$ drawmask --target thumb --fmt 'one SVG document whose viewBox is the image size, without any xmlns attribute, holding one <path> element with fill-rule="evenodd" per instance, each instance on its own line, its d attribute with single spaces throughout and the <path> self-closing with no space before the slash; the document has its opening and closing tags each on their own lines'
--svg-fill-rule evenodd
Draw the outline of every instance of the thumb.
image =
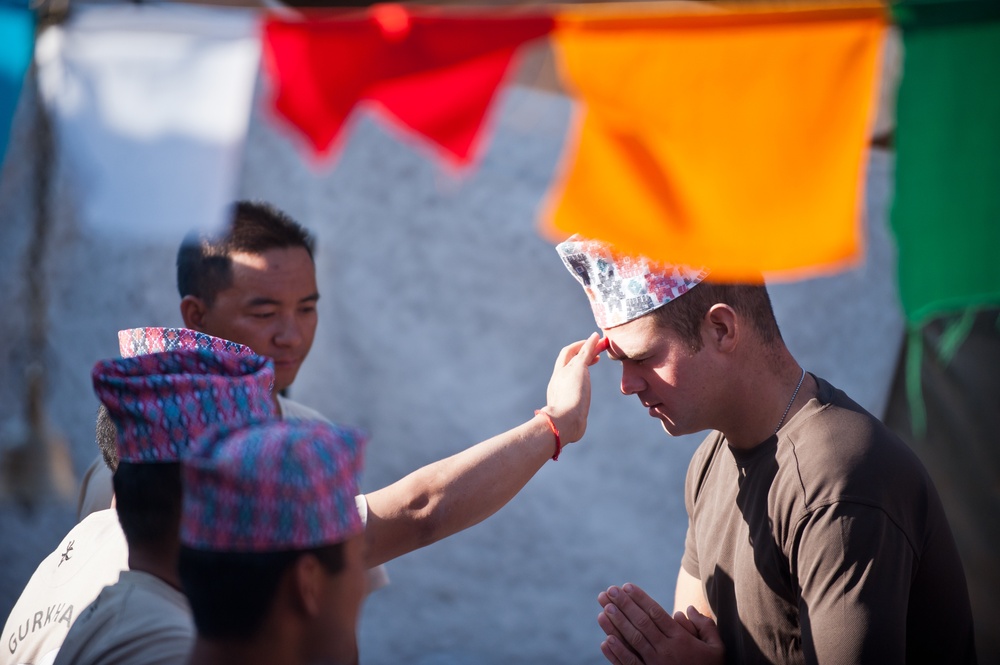
<svg viewBox="0 0 1000 665">
<path fill-rule="evenodd" d="M 700 613 L 695 607 L 689 606 L 687 613 L 688 617 L 697 629 L 699 638 L 708 645 L 722 647 L 722 640 L 717 626 L 713 619 Z"/>
</svg>

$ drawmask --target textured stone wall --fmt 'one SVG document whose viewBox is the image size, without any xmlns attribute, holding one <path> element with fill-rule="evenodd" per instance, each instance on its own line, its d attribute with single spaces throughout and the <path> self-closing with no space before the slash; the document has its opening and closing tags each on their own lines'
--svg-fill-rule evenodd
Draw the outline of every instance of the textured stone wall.
<svg viewBox="0 0 1000 665">
<path fill-rule="evenodd" d="M 571 108 L 566 98 L 515 87 L 504 94 L 488 150 L 476 169 L 456 176 L 439 168 L 420 148 L 405 144 L 369 120 L 359 122 L 336 163 L 319 165 L 300 160 L 296 142 L 256 110 L 247 144 L 239 196 L 270 200 L 314 230 L 319 239 L 320 324 L 313 352 L 290 395 L 337 420 L 364 427 L 372 433 L 364 479 L 366 488 L 382 487 L 421 466 L 525 421 L 543 401 L 550 368 L 560 347 L 595 330 L 584 296 L 535 227 L 537 208 L 556 167 Z M 362 663 L 600 663 L 596 594 L 607 586 L 633 580 L 670 605 L 686 527 L 682 493 L 685 466 L 700 436 L 670 440 L 636 400 L 619 395 L 616 367 L 605 359 L 593 369 L 594 399 L 588 434 L 556 463 L 549 463 L 507 507 L 478 527 L 388 564 L 392 585 L 370 596 L 361 618 Z M 117 354 L 115 331 L 130 326 L 180 324 L 172 276 L 176 239 L 148 241 L 110 237 L 83 227 L 73 213 L 79 196 L 60 175 L 55 187 L 54 226 L 45 273 L 49 277 L 48 410 L 55 425 L 68 437 L 78 474 L 95 455 L 90 367 L 96 359 Z M 884 226 L 891 161 L 876 152 L 870 173 L 868 262 L 847 274 L 772 287 L 777 314 L 787 343 L 806 368 L 830 380 L 878 414 L 883 409 L 901 338 L 901 320 L 895 300 L 893 251 Z M 20 270 L 33 205 L 23 196 L 30 180 L 31 144 L 22 131 L 32 115 L 23 107 L 0 186 L 0 291 L 6 316 L 0 318 L 0 417 L 17 417 L 22 390 L 16 355 L 24 339 Z M 5 504 L 0 515 L 0 616 L 13 603 L 34 567 L 73 523 L 73 507 L 53 502 L 30 517 Z"/>
</svg>

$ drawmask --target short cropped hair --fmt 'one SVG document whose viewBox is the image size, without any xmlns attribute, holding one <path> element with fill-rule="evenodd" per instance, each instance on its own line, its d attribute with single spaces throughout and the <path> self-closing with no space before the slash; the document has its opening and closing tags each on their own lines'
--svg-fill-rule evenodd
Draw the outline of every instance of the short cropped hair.
<svg viewBox="0 0 1000 665">
<path fill-rule="evenodd" d="M 189 600 L 198 634 L 202 637 L 213 640 L 246 640 L 259 631 L 274 600 L 277 589 L 283 576 L 300 557 L 307 555 L 314 555 L 328 574 L 335 575 L 344 569 L 343 542 L 307 550 L 249 553 L 234 553 L 197 550 L 182 545 L 180 552 L 179 571 L 183 591 Z"/>
<path fill-rule="evenodd" d="M 739 314 L 749 320 L 767 346 L 773 347 L 782 339 L 766 287 L 762 284 L 736 283 L 724 283 L 705 280 L 679 297 L 672 300 L 652 313 L 659 325 L 678 334 L 691 351 L 696 352 L 702 349 L 701 324 L 706 314 L 713 305 L 720 303 L 728 304 Z"/>
<path fill-rule="evenodd" d="M 179 531 L 182 492 L 179 463 L 137 463 L 121 462 L 114 474 L 113 481 L 118 515 L 128 546 L 160 547 L 175 542 Z"/>
<path fill-rule="evenodd" d="M 118 431 L 107 409 L 103 403 L 98 406 L 95 431 L 97 444 L 106 465 L 114 473 L 118 467 L 117 444 Z"/>
<path fill-rule="evenodd" d="M 179 248 L 176 261 L 178 290 L 181 298 L 190 295 L 200 298 L 210 307 L 219 292 L 229 287 L 232 282 L 232 256 L 237 253 L 260 254 L 272 249 L 304 247 L 312 260 L 315 246 L 315 238 L 303 227 L 282 211 L 265 202 L 239 201 L 232 206 L 230 219 L 224 230 L 214 236 L 195 230 L 186 236 Z"/>
</svg>

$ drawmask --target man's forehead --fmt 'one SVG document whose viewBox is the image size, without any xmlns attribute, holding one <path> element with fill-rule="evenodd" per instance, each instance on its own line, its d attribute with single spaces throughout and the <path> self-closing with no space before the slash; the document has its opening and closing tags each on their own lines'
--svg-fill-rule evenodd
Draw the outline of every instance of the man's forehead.
<svg viewBox="0 0 1000 665">
<path fill-rule="evenodd" d="M 252 301 L 295 302 L 319 299 L 313 262 L 302 258 L 295 249 L 307 254 L 305 248 L 288 248 L 284 251 L 269 250 L 259 254 L 242 252 L 231 255 L 232 263 L 231 278 L 228 287 L 220 291 L 220 295 L 228 293 L 244 303 Z"/>
<path fill-rule="evenodd" d="M 314 273 L 315 269 L 310 253 L 306 248 L 299 246 L 288 246 L 271 248 L 258 252 L 238 251 L 232 252 L 229 256 L 234 269 L 243 269 L 251 271 L 262 271 L 285 270 L 292 268 L 304 269 Z"/>
<path fill-rule="evenodd" d="M 269 265 L 268 257 L 263 254 L 259 254 L 243 252 L 239 252 L 229 255 L 234 269 L 241 269 L 252 271 L 263 271 L 268 269 Z"/>
<path fill-rule="evenodd" d="M 604 329 L 604 334 L 609 340 L 609 356 L 616 360 L 625 357 L 635 357 L 646 352 L 663 340 L 662 330 L 656 323 L 653 315 L 648 314 L 618 326 Z"/>
</svg>

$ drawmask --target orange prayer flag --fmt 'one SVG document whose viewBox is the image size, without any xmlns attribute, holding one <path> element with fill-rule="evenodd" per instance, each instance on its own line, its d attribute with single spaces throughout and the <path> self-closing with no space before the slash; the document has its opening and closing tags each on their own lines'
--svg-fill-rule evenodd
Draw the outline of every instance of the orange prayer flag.
<svg viewBox="0 0 1000 665">
<path fill-rule="evenodd" d="M 553 186 L 541 230 L 555 241 L 572 232 L 613 243 L 621 250 L 659 260 L 709 267 L 719 279 L 748 279 L 760 271 L 801 274 L 806 269 L 829 269 L 857 260 L 861 254 L 860 227 L 866 148 L 875 110 L 876 76 L 887 17 L 882 4 L 766 8 L 741 7 L 667 13 L 662 9 L 576 8 L 559 13 L 553 38 L 563 83 L 581 102 L 564 159 L 564 178 Z"/>
</svg>

